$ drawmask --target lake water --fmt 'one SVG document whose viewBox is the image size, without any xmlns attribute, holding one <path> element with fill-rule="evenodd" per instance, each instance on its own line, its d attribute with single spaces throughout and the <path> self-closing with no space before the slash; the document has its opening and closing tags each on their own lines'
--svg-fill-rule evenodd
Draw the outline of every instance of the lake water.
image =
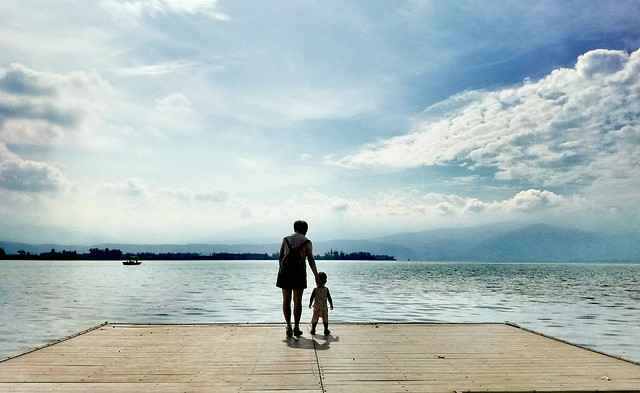
<svg viewBox="0 0 640 393">
<path fill-rule="evenodd" d="M 524 327 L 636 361 L 640 361 L 640 264 L 479 263 L 318 261 L 319 269 L 326 272 L 335 307 L 329 316 L 332 322 L 513 322 Z M 0 358 L 10 356 L 77 332 L 106 321 L 144 323 L 282 322 L 281 291 L 274 286 L 278 261 L 145 261 L 139 266 L 123 266 L 120 261 L 0 261 Z M 312 314 L 306 306 L 302 315 L 306 325 Z M 308 305 L 309 289 L 305 294 L 304 303 Z M 339 328 L 333 328 L 334 333 L 339 335 Z"/>
</svg>

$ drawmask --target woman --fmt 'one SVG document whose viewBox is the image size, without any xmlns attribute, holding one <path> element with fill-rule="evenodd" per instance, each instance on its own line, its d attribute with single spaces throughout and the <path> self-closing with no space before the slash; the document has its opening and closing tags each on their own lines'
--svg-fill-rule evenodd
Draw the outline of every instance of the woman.
<svg viewBox="0 0 640 393">
<path fill-rule="evenodd" d="M 298 338 L 302 333 L 299 328 L 299 324 L 302 312 L 302 302 L 303 292 L 307 285 L 305 259 L 308 263 L 315 277 L 316 283 L 320 282 L 315 262 L 313 255 L 312 244 L 310 240 L 305 237 L 308 230 L 308 224 L 304 221 L 299 220 L 294 223 L 294 233 L 283 238 L 279 254 L 279 271 L 276 286 L 282 289 L 283 301 L 283 313 L 287 325 L 286 330 L 287 337 L 294 335 Z M 291 326 L 291 303 L 292 299 L 294 303 L 294 327 Z"/>
</svg>

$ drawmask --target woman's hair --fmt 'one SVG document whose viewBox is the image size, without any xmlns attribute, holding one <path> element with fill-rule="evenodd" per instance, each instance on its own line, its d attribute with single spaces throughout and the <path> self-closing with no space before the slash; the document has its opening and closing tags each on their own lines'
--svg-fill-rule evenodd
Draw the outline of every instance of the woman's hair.
<svg viewBox="0 0 640 393">
<path fill-rule="evenodd" d="M 308 225 L 305 221 L 301 220 L 299 220 L 293 223 L 295 224 L 293 225 L 295 233 L 296 232 L 305 234 L 308 230 Z"/>
<path fill-rule="evenodd" d="M 325 272 L 319 272 L 318 275 L 320 279 L 323 283 L 326 283 L 327 281 L 327 276 Z"/>
</svg>

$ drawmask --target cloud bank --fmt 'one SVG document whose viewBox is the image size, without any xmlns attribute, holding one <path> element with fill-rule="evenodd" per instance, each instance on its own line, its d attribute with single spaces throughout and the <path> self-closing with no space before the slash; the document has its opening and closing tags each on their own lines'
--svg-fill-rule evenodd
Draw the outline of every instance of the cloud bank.
<svg viewBox="0 0 640 393">
<path fill-rule="evenodd" d="M 465 216 L 465 218 L 482 213 L 495 214 L 529 214 L 547 211 L 561 210 L 565 212 L 579 210 L 590 206 L 589 202 L 578 196 L 562 196 L 547 190 L 530 189 L 516 193 L 513 198 L 493 201 L 484 201 L 471 197 L 464 197 L 453 194 L 425 193 L 417 191 L 396 191 L 380 192 L 368 197 L 349 199 L 327 195 L 311 189 L 297 198 L 300 204 L 309 204 L 306 208 L 326 213 L 333 212 L 349 212 L 356 215 L 387 217 L 398 216 L 408 220 L 417 219 L 421 216 L 427 217 L 448 216 Z"/>
<path fill-rule="evenodd" d="M 346 167 L 382 166 L 404 168 L 424 166 L 463 166 L 472 170 L 482 167 L 494 168 L 496 180 L 514 180 L 533 187 L 576 186 L 585 187 L 597 184 L 602 188 L 623 178 L 626 186 L 635 188 L 640 182 L 638 166 L 640 155 L 640 50 L 630 54 L 620 51 L 598 49 L 581 55 L 572 69 L 558 69 L 537 82 L 526 81 L 520 86 L 494 91 L 474 91 L 463 93 L 425 111 L 423 120 L 408 134 L 394 137 L 364 146 L 358 151 L 331 163 Z"/>
<path fill-rule="evenodd" d="M 0 141 L 9 144 L 34 145 L 91 145 L 98 146 L 105 143 L 106 139 L 99 131 L 99 127 L 109 112 L 109 108 L 104 102 L 112 88 L 95 72 L 75 72 L 67 74 L 59 74 L 36 71 L 19 64 L 11 64 L 7 69 L 0 69 Z"/>
<path fill-rule="evenodd" d="M 564 196 L 547 190 L 530 189 L 518 192 L 507 198 L 494 200 L 482 200 L 477 198 L 415 190 L 387 190 L 352 198 L 329 194 L 311 188 L 282 201 L 279 206 L 251 207 L 256 216 L 267 220 L 280 220 L 284 217 L 303 217 L 314 224 L 314 237 L 335 238 L 336 232 L 345 237 L 371 237 L 392 233 L 417 231 L 433 228 L 479 225 L 510 221 L 523 223 L 552 222 L 566 222 L 567 217 L 574 217 L 577 212 L 595 215 L 600 214 L 601 210 L 591 202 L 577 195 Z"/>
<path fill-rule="evenodd" d="M 151 199 L 155 200 L 161 205 L 169 200 L 181 202 L 225 202 L 229 197 L 229 192 L 223 190 L 199 192 L 194 191 L 186 187 L 174 188 L 160 187 L 152 183 L 143 181 L 137 178 L 129 178 L 119 183 L 102 183 L 97 185 L 96 190 L 98 194 L 130 197 L 135 198 Z"/>
<path fill-rule="evenodd" d="M 0 189 L 28 192 L 57 191 L 66 186 L 68 182 L 59 170 L 45 163 L 19 159 L 9 159 L 0 163 Z"/>
</svg>

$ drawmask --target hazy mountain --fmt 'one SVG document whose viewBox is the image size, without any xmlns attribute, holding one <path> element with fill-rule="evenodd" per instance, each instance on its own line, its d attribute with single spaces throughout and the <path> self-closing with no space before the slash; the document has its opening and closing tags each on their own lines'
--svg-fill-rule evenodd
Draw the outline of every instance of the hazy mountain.
<svg viewBox="0 0 640 393">
<path fill-rule="evenodd" d="M 611 243 L 604 236 L 593 233 L 583 232 L 578 230 L 564 229 L 541 225 L 534 225 L 518 229 L 485 241 L 470 250 L 470 255 L 474 256 L 476 260 L 497 261 L 523 260 L 528 261 L 563 261 L 567 260 L 582 261 L 589 261 L 607 259 L 617 259 L 618 257 L 611 255 L 611 250 L 606 245 Z"/>
<path fill-rule="evenodd" d="M 48 239 L 47 244 L 76 244 L 87 245 L 107 241 L 103 235 L 82 232 L 54 226 L 46 226 L 22 224 L 13 224 L 11 225 L 4 225 L 0 226 L 0 237 L 3 241 L 28 244 L 35 244 L 39 242 L 39 239 Z"/>
<path fill-rule="evenodd" d="M 440 261 L 441 260 L 476 260 L 472 257 L 472 252 L 484 242 L 503 235 L 519 227 L 515 224 L 503 224 L 490 226 L 457 228 L 448 228 L 399 234 L 373 239 L 378 242 L 393 244 L 403 249 L 393 255 L 398 259 L 411 259 Z"/>
<path fill-rule="evenodd" d="M 497 225 L 467 228 L 452 228 L 400 234 L 366 240 L 338 240 L 314 242 L 314 253 L 323 254 L 332 250 L 350 252 L 365 251 L 377 255 L 393 255 L 399 260 L 461 261 L 595 261 L 640 260 L 640 235 L 636 233 L 618 234 L 614 235 L 541 225 L 518 226 L 514 224 Z M 250 244 L 219 244 L 153 245 L 106 243 L 84 246 L 45 244 L 38 245 L 0 241 L 0 247 L 10 254 L 14 254 L 21 250 L 38 254 L 52 249 L 86 252 L 91 248 L 114 249 L 133 253 L 148 252 L 157 253 L 176 252 L 208 254 L 221 252 L 240 253 L 276 253 L 279 249 L 279 243 Z"/>
<path fill-rule="evenodd" d="M 51 251 L 53 249 L 60 251 L 64 250 L 71 251 L 75 250 L 79 253 L 86 253 L 92 247 L 81 245 L 75 245 L 45 244 L 31 244 L 19 242 L 4 241 L 0 241 L 0 247 L 8 254 L 17 254 L 20 250 L 34 254 L 38 254 Z"/>
<path fill-rule="evenodd" d="M 406 258 L 439 261 L 455 260 L 462 261 L 595 261 L 640 260 L 640 249 L 636 246 L 640 239 L 640 234 L 632 233 L 612 235 L 543 225 L 533 225 L 518 227 L 513 224 L 467 228 L 445 229 L 395 235 L 375 240 L 406 246 L 412 253 Z M 403 254 L 394 254 L 397 259 L 405 259 Z"/>
</svg>

